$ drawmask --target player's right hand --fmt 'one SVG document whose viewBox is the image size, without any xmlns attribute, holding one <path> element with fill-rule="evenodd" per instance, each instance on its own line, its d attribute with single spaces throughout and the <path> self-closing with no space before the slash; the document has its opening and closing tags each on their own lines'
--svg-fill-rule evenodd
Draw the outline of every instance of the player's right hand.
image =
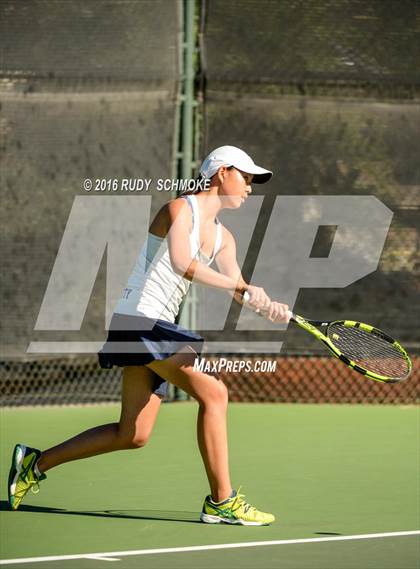
<svg viewBox="0 0 420 569">
<path fill-rule="evenodd" d="M 263 312 L 268 310 L 271 304 L 271 300 L 262 287 L 258 287 L 253 285 L 248 285 L 247 290 L 248 295 L 247 298 L 246 303 L 249 307 L 257 312 Z"/>
<path fill-rule="evenodd" d="M 269 309 L 264 315 L 266 318 L 274 323 L 288 323 L 290 319 L 291 314 L 289 311 L 289 305 L 273 301 L 270 305 Z"/>
</svg>

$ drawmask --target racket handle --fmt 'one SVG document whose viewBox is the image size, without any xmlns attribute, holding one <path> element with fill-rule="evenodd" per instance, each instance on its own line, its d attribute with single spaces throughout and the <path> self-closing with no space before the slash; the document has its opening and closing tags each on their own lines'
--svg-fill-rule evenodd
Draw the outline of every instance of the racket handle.
<svg viewBox="0 0 420 569">
<path fill-rule="evenodd" d="M 247 304 L 250 298 L 250 296 L 248 292 L 246 291 L 245 290 L 242 296 L 242 297 L 244 304 Z M 260 309 L 256 309 L 255 312 L 257 314 L 261 316 L 262 315 Z"/>
<path fill-rule="evenodd" d="M 249 300 L 250 296 L 248 292 L 246 291 L 245 290 L 242 296 L 244 304 L 246 304 Z M 293 320 L 291 321 L 295 321 L 294 313 L 293 312 L 289 310 L 287 313 L 288 321 Z M 262 316 L 260 309 L 255 310 L 255 311 L 258 315 Z"/>
<path fill-rule="evenodd" d="M 291 322 L 296 322 L 295 315 L 292 311 L 288 310 L 287 312 L 288 322 L 293 321 Z"/>
<path fill-rule="evenodd" d="M 247 304 L 250 298 L 250 296 L 248 292 L 246 291 L 245 290 L 242 296 L 243 302 L 245 304 Z M 262 316 L 260 308 L 253 311 L 260 316 Z"/>
</svg>

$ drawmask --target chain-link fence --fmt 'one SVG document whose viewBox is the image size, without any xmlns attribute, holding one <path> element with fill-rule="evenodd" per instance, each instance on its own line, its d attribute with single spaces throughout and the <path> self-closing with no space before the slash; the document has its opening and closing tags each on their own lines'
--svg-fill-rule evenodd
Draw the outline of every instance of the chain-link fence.
<svg viewBox="0 0 420 569">
<path fill-rule="evenodd" d="M 396 85 L 419 85 L 418 63 L 420 52 L 418 20 L 419 16 L 419 6 L 416 0 L 308 0 L 232 0 L 228 3 L 221 0 L 202 1 L 205 14 L 204 40 L 205 48 L 205 70 L 209 89 L 231 90 L 233 86 L 240 86 L 243 93 L 251 90 L 278 93 L 281 85 L 294 84 L 304 93 L 306 83 L 324 83 L 324 93 L 328 94 L 332 82 L 357 83 L 359 91 L 367 83 L 392 82 Z"/>
<path fill-rule="evenodd" d="M 265 371 L 222 371 L 216 375 L 228 386 L 231 401 L 306 403 L 364 403 L 415 404 L 420 402 L 420 358 L 414 358 L 412 375 L 408 381 L 397 384 L 383 384 L 367 379 L 351 370 L 334 358 L 322 356 L 296 356 L 274 357 L 270 355 L 246 355 L 239 358 L 237 354 L 230 356 L 226 355 L 232 366 L 245 365 L 251 370 L 256 369 L 256 362 L 270 364 Z M 116 402 L 120 400 L 121 369 L 103 370 L 99 368 L 96 358 L 88 357 L 67 358 L 26 361 L 9 361 L 0 364 L 0 398 L 4 406 L 48 405 L 52 404 L 61 405 Z M 219 362 L 219 358 L 208 356 L 207 362 Z M 173 389 L 169 395 L 169 401 L 173 396 Z M 273 364 L 276 370 L 271 371 Z"/>
<path fill-rule="evenodd" d="M 1 244 L 3 269 L 2 317 L 0 322 L 3 358 L 22 356 L 33 338 L 33 330 L 75 197 L 82 196 L 96 197 L 95 180 L 169 178 L 174 176 L 177 100 L 180 65 L 179 57 L 180 3 L 151 0 L 128 2 L 117 0 L 66 1 L 56 0 L 38 0 L 30 3 L 0 0 L 0 99 L 2 114 L 0 125 L 0 170 L 2 174 Z M 104 302 L 106 283 L 106 269 L 101 267 L 81 331 L 85 340 L 98 340 L 104 337 Z M 152 197 L 151 214 L 155 213 L 169 197 L 152 186 L 148 195 Z M 83 183 L 87 179 L 93 182 L 91 192 L 86 193 Z M 166 12 L 167 24 L 161 27 L 161 13 Z"/>
<path fill-rule="evenodd" d="M 206 80 L 204 151 L 225 144 L 233 144 L 245 149 L 262 165 L 275 171 L 273 179 L 267 186 L 253 186 L 253 194 L 265 196 L 242 271 L 246 277 L 263 286 L 276 298 L 282 289 L 281 283 L 275 281 L 276 254 L 284 247 L 280 241 L 271 250 L 274 256 L 258 262 L 276 199 L 281 207 L 283 196 L 374 196 L 392 211 L 393 217 L 377 270 L 344 288 L 301 288 L 294 307 L 295 312 L 316 319 L 349 318 L 371 323 L 390 332 L 416 354 L 420 345 L 418 319 L 415 308 L 418 302 L 419 276 L 420 138 L 419 134 L 420 114 L 419 30 L 420 6 L 414 1 L 319 0 L 282 2 L 269 0 L 225 3 L 215 0 L 205 3 L 203 69 Z M 289 330 L 286 339 L 272 331 L 233 332 L 239 312 L 232 310 L 230 314 L 230 339 L 264 342 L 278 337 L 286 341 L 282 353 L 308 353 L 314 344 L 297 330 Z M 311 257 L 328 259 L 334 228 L 329 226 L 315 241 Z M 361 232 L 353 249 L 361 254 L 366 233 Z M 209 332 L 209 338 L 216 340 L 220 334 Z M 229 22 L 228 32 L 223 33 L 225 22 Z M 306 221 L 301 218 L 302 231 Z M 224 220 L 230 227 L 231 219 Z"/>
<path fill-rule="evenodd" d="M 117 368 L 102 370 L 99 366 L 96 358 L 90 357 L 66 357 L 62 358 L 24 360 L 20 359 L 0 362 L 0 398 L 3 406 L 54 405 L 61 405 L 114 402 L 119 400 L 120 394 L 121 370 Z"/>
<path fill-rule="evenodd" d="M 416 311 L 419 277 L 418 241 L 420 194 L 420 142 L 419 3 L 414 0 L 318 0 L 300 1 L 256 0 L 202 1 L 200 7 L 201 68 L 196 79 L 203 114 L 195 124 L 202 138 L 202 153 L 224 144 L 236 144 L 276 174 L 270 184 L 253 190 L 264 199 L 249 249 L 244 252 L 243 275 L 277 296 L 266 277 L 274 266 L 269 264 L 255 276 L 254 271 L 276 198 L 284 196 L 375 196 L 394 213 L 378 270 L 345 288 L 301 288 L 294 309 L 307 317 L 327 319 L 348 318 L 369 322 L 388 331 L 416 355 L 420 342 Z M 98 273 L 80 332 L 34 332 L 34 327 L 75 195 L 85 195 L 81 184 L 87 178 L 169 178 L 175 175 L 181 63 L 182 1 L 146 0 L 135 2 L 112 0 L 71 1 L 39 0 L 29 3 L 0 0 L 0 165 L 4 197 L 1 217 L 4 285 L 1 325 L 2 340 L 1 391 L 4 404 L 68 403 L 118 400 L 120 370 L 100 371 L 94 357 L 29 359 L 25 355 L 30 339 L 97 341 L 104 338 L 104 311 L 107 277 L 104 262 Z M 406 403 L 418 400 L 418 362 L 410 380 L 398 386 L 385 386 L 359 378 L 331 358 L 320 356 L 312 338 L 291 327 L 286 334 L 275 330 L 238 329 L 239 307 L 232 307 L 224 330 L 207 330 L 203 318 L 197 323 L 208 340 L 217 344 L 284 341 L 275 374 L 223 375 L 234 400 L 283 401 L 385 402 Z M 328 258 L 335 229 L 328 227 L 317 235 L 311 254 L 314 258 Z M 171 196 L 153 191 L 152 214 Z M 199 291 L 198 304 L 212 306 L 213 293 L 208 289 Z M 222 221 L 231 228 L 231 218 L 222 214 Z"/>
<path fill-rule="evenodd" d="M 385 384 L 370 380 L 344 366 L 339 360 L 330 357 L 309 355 L 310 356 L 287 356 L 275 358 L 276 372 L 242 373 L 221 373 L 223 380 L 229 388 L 230 398 L 233 401 L 283 402 L 294 403 L 360 403 L 415 404 L 420 402 L 420 363 L 419 358 L 415 358 L 413 364 L 414 368 L 410 380 L 397 384 Z M 251 357 L 249 361 L 251 366 L 256 362 L 256 357 Z"/>
</svg>

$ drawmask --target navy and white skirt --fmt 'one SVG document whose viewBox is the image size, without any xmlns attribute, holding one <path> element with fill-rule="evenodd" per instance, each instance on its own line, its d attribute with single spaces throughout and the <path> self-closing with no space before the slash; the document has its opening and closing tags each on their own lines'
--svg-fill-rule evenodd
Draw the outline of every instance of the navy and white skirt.
<svg viewBox="0 0 420 569">
<path fill-rule="evenodd" d="M 100 366 L 105 369 L 111 368 L 115 365 L 120 367 L 145 365 L 155 360 L 163 360 L 181 351 L 189 351 L 188 345 L 200 356 L 205 340 L 199 335 L 179 325 L 160 319 L 155 320 L 142 315 L 137 316 L 114 313 L 111 321 L 107 339 L 102 349 L 98 354 Z M 157 376 L 153 387 L 154 393 L 163 396 L 167 395 L 168 383 Z"/>
</svg>

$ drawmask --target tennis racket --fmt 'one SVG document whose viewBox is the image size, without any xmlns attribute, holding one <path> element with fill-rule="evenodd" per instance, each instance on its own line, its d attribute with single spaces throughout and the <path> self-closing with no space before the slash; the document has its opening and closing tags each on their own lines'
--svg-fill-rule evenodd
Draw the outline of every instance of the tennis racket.
<svg viewBox="0 0 420 569">
<path fill-rule="evenodd" d="M 378 382 L 389 383 L 397 383 L 408 378 L 412 369 L 411 359 L 401 344 L 386 333 L 370 325 L 351 320 L 321 321 L 310 320 L 289 311 L 290 321 L 310 333 L 327 347 L 331 353 L 349 367 L 363 375 Z M 249 301 L 249 295 L 246 291 L 242 296 L 245 303 Z M 325 328 L 325 333 L 318 328 Z"/>
</svg>

